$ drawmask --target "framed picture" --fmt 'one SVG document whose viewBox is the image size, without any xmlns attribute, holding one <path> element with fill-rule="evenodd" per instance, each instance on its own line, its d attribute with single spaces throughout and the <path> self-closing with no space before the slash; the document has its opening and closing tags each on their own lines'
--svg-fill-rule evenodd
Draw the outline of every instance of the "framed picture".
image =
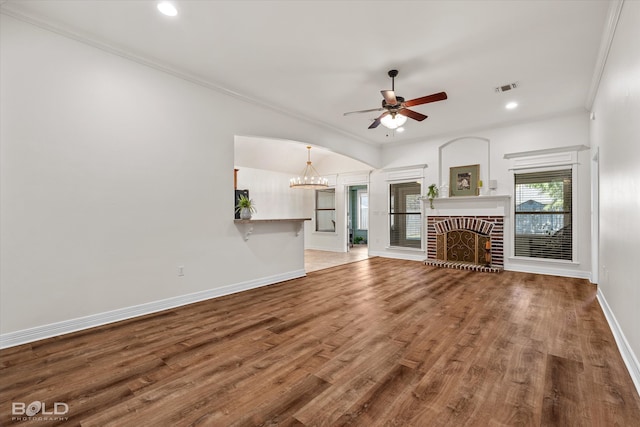
<svg viewBox="0 0 640 427">
<path fill-rule="evenodd" d="M 477 163 L 476 165 L 472 165 L 453 167 L 450 168 L 450 180 L 449 185 L 451 197 L 460 196 L 474 196 L 478 195 L 479 166 Z"/>
</svg>

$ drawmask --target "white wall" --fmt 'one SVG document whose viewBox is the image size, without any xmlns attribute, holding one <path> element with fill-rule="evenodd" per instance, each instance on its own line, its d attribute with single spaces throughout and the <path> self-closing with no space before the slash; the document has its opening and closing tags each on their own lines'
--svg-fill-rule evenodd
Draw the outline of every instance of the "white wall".
<svg viewBox="0 0 640 427">
<path fill-rule="evenodd" d="M 245 167 L 238 167 L 238 189 L 248 189 L 250 197 L 254 201 L 257 211 L 251 218 L 254 219 L 311 218 L 313 210 L 313 192 L 309 191 L 290 189 L 289 184 L 290 174 Z"/>
<path fill-rule="evenodd" d="M 196 293 L 280 278 L 303 271 L 303 237 L 287 230 L 257 229 L 247 242 L 240 227 L 233 223 L 233 198 L 234 134 L 262 135 L 304 141 L 344 152 L 372 164 L 379 163 L 379 153 L 372 147 L 339 134 L 221 94 L 204 87 L 3 15 L 1 19 L 0 52 L 1 127 L 0 226 L 2 237 L 0 252 L 0 333 L 7 334 Z M 177 277 L 177 266 L 185 267 L 185 277 Z"/>
<path fill-rule="evenodd" d="M 498 186 L 496 194 L 513 194 L 513 181 L 510 161 L 504 158 L 504 154 L 589 144 L 589 134 L 588 115 L 586 111 L 571 113 L 557 117 L 497 128 L 481 130 L 471 134 L 449 135 L 422 142 L 385 147 L 383 151 L 383 168 L 395 168 L 410 167 L 419 163 L 425 163 L 423 193 L 431 183 L 439 184 L 442 178 L 447 176 L 451 156 L 456 156 L 448 149 L 463 150 L 460 154 L 464 160 L 461 165 L 467 164 L 469 159 L 465 155 L 469 141 L 475 141 L 484 148 L 488 144 L 483 140 L 489 140 L 489 160 L 484 156 L 479 157 L 477 163 L 482 164 L 480 173 L 485 183 L 489 178 L 497 180 Z M 590 273 L 590 155 L 587 149 L 579 153 L 578 176 L 577 190 L 578 194 L 578 205 L 574 208 L 578 213 L 577 230 L 579 244 L 577 256 L 578 264 L 555 263 L 546 261 L 521 261 L 507 258 L 511 256 L 510 244 L 505 246 L 505 269 L 582 277 L 588 278 Z M 386 223 L 387 219 L 387 184 L 383 172 L 372 174 L 372 183 L 370 191 L 371 214 L 370 250 L 378 255 L 401 256 L 400 252 L 387 248 L 388 240 Z M 459 140 L 465 143 L 447 145 L 447 159 L 439 170 L 439 147 L 455 140 Z M 505 239 L 510 240 L 510 230 L 505 230 Z M 483 170 L 486 164 L 490 164 L 490 171 Z M 411 253 L 409 259 L 416 259 L 416 253 Z M 421 252 L 422 259 L 426 258 L 426 252 Z"/>
<path fill-rule="evenodd" d="M 593 108 L 595 120 L 591 122 L 592 147 L 599 149 L 600 242 L 599 259 L 600 268 L 598 288 L 603 298 L 605 312 L 610 309 L 610 319 L 615 333 L 619 327 L 619 344 L 637 386 L 640 390 L 640 366 L 637 358 L 640 353 L 640 284 L 638 278 L 640 227 L 640 175 L 637 170 L 640 165 L 640 2 L 625 0 Z"/>
</svg>

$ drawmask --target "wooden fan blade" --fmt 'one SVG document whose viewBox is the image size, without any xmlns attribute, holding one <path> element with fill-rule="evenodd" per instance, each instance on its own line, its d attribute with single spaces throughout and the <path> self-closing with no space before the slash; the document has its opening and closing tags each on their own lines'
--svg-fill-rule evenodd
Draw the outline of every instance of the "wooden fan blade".
<svg viewBox="0 0 640 427">
<path fill-rule="evenodd" d="M 354 111 L 343 113 L 344 116 L 351 115 L 351 114 L 364 113 L 376 111 L 382 111 L 385 109 L 383 108 L 373 108 L 375 109 L 371 109 Z"/>
<path fill-rule="evenodd" d="M 373 123 L 367 128 L 369 129 L 373 129 L 379 126 L 382 118 L 389 114 L 389 113 L 387 110 L 386 112 L 382 114 L 377 118 L 373 121 Z"/>
<path fill-rule="evenodd" d="M 410 107 L 443 100 L 447 99 L 447 93 L 443 92 L 438 93 L 407 101 L 404 104 L 405 107 Z"/>
<path fill-rule="evenodd" d="M 406 108 L 405 108 L 398 111 L 398 114 L 400 114 L 413 119 L 417 121 L 421 121 L 427 118 L 428 116 L 422 114 Z"/>
<path fill-rule="evenodd" d="M 392 106 L 398 104 L 395 94 L 393 90 L 384 90 L 380 92 L 388 105 Z"/>
<path fill-rule="evenodd" d="M 378 118 L 376 118 L 372 124 L 367 128 L 369 129 L 373 129 L 379 126 L 380 124 L 380 119 Z"/>
</svg>

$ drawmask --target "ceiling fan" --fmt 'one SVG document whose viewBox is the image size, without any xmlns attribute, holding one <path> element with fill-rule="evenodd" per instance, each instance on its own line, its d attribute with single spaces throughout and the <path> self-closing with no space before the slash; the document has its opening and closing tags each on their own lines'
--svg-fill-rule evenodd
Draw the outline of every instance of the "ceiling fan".
<svg viewBox="0 0 640 427">
<path fill-rule="evenodd" d="M 402 97 L 395 95 L 395 78 L 398 74 L 398 70 L 391 70 L 387 73 L 392 80 L 392 90 L 382 90 L 381 93 L 383 97 L 382 103 L 382 107 L 378 108 L 348 112 L 343 114 L 346 115 L 379 111 L 384 111 L 380 116 L 376 118 L 368 128 L 371 129 L 378 127 L 381 123 L 387 127 L 393 129 L 403 124 L 407 117 L 411 118 L 417 121 L 421 121 L 429 117 L 409 109 L 411 107 L 428 103 L 440 101 L 447 99 L 447 93 L 441 92 L 407 101 Z M 404 117 L 397 117 L 399 115 Z"/>
</svg>

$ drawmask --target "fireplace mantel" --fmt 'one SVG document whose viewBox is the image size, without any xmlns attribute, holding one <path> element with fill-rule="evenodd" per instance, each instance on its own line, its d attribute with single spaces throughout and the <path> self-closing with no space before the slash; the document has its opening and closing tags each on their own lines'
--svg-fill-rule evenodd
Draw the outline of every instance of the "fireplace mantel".
<svg viewBox="0 0 640 427">
<path fill-rule="evenodd" d="M 429 198 L 423 198 L 425 205 L 425 216 L 500 216 L 509 217 L 511 195 L 484 195 L 482 196 L 466 196 L 437 198 L 433 200 L 434 209 L 430 209 Z"/>
</svg>

